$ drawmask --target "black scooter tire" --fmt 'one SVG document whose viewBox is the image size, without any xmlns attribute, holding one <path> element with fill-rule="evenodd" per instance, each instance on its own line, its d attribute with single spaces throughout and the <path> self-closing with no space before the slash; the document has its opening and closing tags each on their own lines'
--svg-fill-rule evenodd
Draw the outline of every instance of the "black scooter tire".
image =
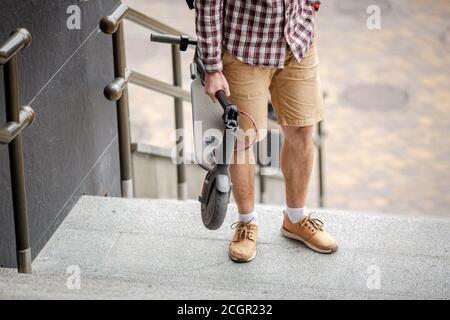
<svg viewBox="0 0 450 320">
<path fill-rule="evenodd" d="M 207 204 L 202 204 L 201 212 L 202 214 L 202 220 L 205 227 L 210 230 L 215 230 L 219 229 L 222 225 L 225 219 L 226 214 L 229 201 L 230 194 L 221 192 L 214 187 L 211 193 Z"/>
</svg>

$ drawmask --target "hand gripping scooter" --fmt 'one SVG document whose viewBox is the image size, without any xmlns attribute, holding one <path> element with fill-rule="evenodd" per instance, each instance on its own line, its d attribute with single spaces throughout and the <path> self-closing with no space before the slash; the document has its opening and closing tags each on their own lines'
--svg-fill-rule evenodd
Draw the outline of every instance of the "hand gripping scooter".
<svg viewBox="0 0 450 320">
<path fill-rule="evenodd" d="M 191 97 L 194 126 L 194 146 L 196 161 L 207 173 L 199 199 L 201 206 L 201 215 L 205 227 L 211 230 L 215 230 L 221 227 L 225 218 L 230 198 L 232 186 L 229 171 L 229 166 L 232 160 L 239 128 L 239 112 L 237 107 L 230 102 L 223 89 L 215 93 L 218 103 L 214 103 L 204 92 L 205 76 L 205 69 L 196 49 L 194 59 L 190 67 L 191 81 Z M 178 45 L 181 51 L 186 51 L 189 45 L 197 47 L 197 41 L 189 38 L 189 36 L 180 36 L 152 34 L 151 41 Z"/>
</svg>

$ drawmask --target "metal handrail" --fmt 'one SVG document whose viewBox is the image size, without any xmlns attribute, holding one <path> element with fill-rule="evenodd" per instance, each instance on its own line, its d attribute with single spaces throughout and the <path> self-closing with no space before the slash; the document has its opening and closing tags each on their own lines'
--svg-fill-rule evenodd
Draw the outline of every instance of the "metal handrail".
<svg viewBox="0 0 450 320">
<path fill-rule="evenodd" d="M 180 88 L 154 78 L 149 77 L 141 73 L 134 71 L 132 71 L 130 78 L 130 82 L 139 86 L 159 92 L 172 97 L 182 99 L 187 102 L 191 102 L 191 97 L 189 92 Z"/>
<path fill-rule="evenodd" d="M 0 65 L 4 65 L 22 49 L 28 47 L 31 42 L 32 38 L 30 33 L 26 29 L 20 28 L 15 31 L 11 34 L 9 38 L 0 48 Z"/>
<path fill-rule="evenodd" d="M 171 51 L 173 71 L 173 86 L 137 72 L 133 72 L 130 78 L 130 82 L 136 85 L 149 89 L 174 97 L 175 119 L 175 129 L 184 129 L 183 100 L 190 102 L 190 93 L 182 88 L 182 81 L 181 58 L 180 51 L 177 46 L 173 45 Z M 178 35 L 183 35 L 184 33 L 144 14 L 132 8 L 129 8 L 126 18 L 131 21 L 138 24 L 143 27 L 165 34 Z M 186 171 L 184 161 L 182 161 L 184 149 L 183 137 L 179 137 L 175 144 L 179 147 L 177 154 L 177 177 L 178 191 L 177 189 L 178 199 L 182 200 L 187 199 L 187 192 Z"/>
<path fill-rule="evenodd" d="M 115 78 L 111 83 L 107 85 L 104 91 L 106 98 L 116 102 L 117 110 L 118 133 L 119 145 L 120 168 L 121 182 L 121 189 L 122 197 L 130 198 L 134 197 L 132 178 L 131 142 L 130 138 L 129 121 L 129 106 L 128 101 L 127 78 L 126 62 L 123 25 L 122 20 L 126 16 L 128 9 L 127 5 L 122 4 L 109 15 L 102 18 L 100 22 L 100 28 L 104 33 L 112 35 L 114 63 Z"/>
<path fill-rule="evenodd" d="M 126 17 L 129 20 L 149 29 L 156 31 L 160 33 L 176 35 L 181 35 L 185 34 L 178 30 L 148 16 L 132 8 L 128 8 L 128 13 Z"/>
<path fill-rule="evenodd" d="M 119 141 L 122 188 L 122 197 L 133 197 L 132 184 L 132 172 L 130 143 L 129 120 L 129 112 L 127 86 L 130 83 L 174 97 L 175 115 L 175 129 L 184 129 L 183 116 L 183 101 L 190 101 L 190 96 L 189 92 L 181 88 L 182 84 L 181 59 L 179 51 L 174 45 L 172 48 L 172 59 L 174 83 L 171 85 L 126 68 L 124 39 L 123 30 L 123 21 L 125 18 L 147 28 L 163 33 L 167 33 L 181 35 L 181 32 L 121 3 L 111 14 L 102 18 L 100 22 L 100 28 L 104 33 L 112 35 L 113 39 L 114 60 L 115 72 L 115 79 L 105 87 L 104 94 L 107 99 L 116 102 L 118 113 Z M 177 169 L 178 191 L 178 199 L 187 199 L 187 189 L 185 167 L 183 161 L 178 161 Z M 178 146 L 184 142 L 180 139 L 177 143 Z M 182 158 L 184 154 L 181 153 L 177 155 Z"/>
<path fill-rule="evenodd" d="M 8 145 L 10 143 L 29 125 L 34 122 L 35 118 L 35 112 L 31 107 L 27 106 L 23 106 L 20 111 L 19 118 L 19 122 L 11 121 L 7 122 L 3 128 L 0 128 L 0 144 Z"/>
<path fill-rule="evenodd" d="M 31 273 L 31 251 L 29 233 L 27 206 L 27 200 L 25 184 L 25 175 L 22 142 L 22 131 L 35 120 L 35 115 L 34 110 L 27 106 L 22 107 L 20 104 L 18 67 L 17 54 L 31 43 L 32 38 L 30 33 L 25 29 L 21 28 L 13 32 L 5 43 L 0 48 L 0 65 L 3 65 L 5 91 L 6 111 L 6 118 L 7 122 L 4 128 L 0 128 L 0 143 L 8 145 L 11 177 L 11 182 L 14 218 L 15 235 L 17 259 L 17 265 L 19 273 Z"/>
</svg>

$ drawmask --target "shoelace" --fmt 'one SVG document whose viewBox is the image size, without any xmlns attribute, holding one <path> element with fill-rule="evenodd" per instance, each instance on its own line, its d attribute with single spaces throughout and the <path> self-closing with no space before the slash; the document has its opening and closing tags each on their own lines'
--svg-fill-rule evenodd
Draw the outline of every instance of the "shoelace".
<svg viewBox="0 0 450 320">
<path fill-rule="evenodd" d="M 302 219 L 300 223 L 302 225 L 306 225 L 304 224 L 309 223 L 313 228 L 314 229 L 318 231 L 323 231 L 324 227 L 324 223 L 320 220 L 316 218 L 312 218 L 310 213 L 310 215 L 308 215 L 303 218 Z"/>
<path fill-rule="evenodd" d="M 231 225 L 231 229 L 236 229 L 238 234 L 238 241 L 246 239 L 253 241 L 255 240 L 252 238 L 253 232 L 253 224 L 251 224 L 252 220 L 248 221 L 250 222 L 244 222 L 238 221 L 234 223 Z"/>
</svg>

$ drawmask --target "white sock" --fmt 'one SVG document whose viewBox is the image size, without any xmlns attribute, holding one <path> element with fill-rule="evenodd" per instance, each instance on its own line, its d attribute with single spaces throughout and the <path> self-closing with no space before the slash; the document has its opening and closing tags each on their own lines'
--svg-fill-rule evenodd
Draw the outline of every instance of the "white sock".
<svg viewBox="0 0 450 320">
<path fill-rule="evenodd" d="M 255 210 L 252 211 L 252 212 L 244 214 L 239 213 L 239 221 L 242 222 L 246 223 L 251 221 L 252 224 L 258 225 L 258 216 Z"/>
<path fill-rule="evenodd" d="M 301 208 L 287 208 L 286 211 L 290 221 L 295 224 L 296 223 L 298 223 L 307 213 L 307 208 L 305 207 Z"/>
</svg>

